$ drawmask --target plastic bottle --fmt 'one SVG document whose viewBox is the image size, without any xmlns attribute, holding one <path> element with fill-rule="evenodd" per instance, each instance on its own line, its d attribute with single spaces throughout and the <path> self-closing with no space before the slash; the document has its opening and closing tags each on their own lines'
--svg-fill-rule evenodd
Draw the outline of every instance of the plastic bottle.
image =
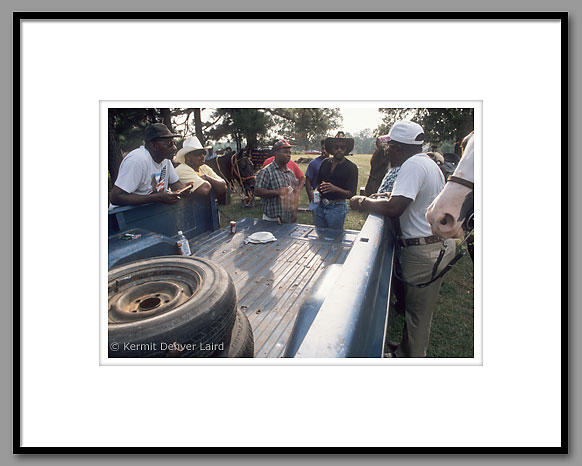
<svg viewBox="0 0 582 466">
<path fill-rule="evenodd" d="M 182 231 L 178 231 L 178 235 L 177 244 L 180 254 L 184 256 L 190 256 L 191 252 L 189 244 L 187 238 L 184 236 Z"/>
</svg>

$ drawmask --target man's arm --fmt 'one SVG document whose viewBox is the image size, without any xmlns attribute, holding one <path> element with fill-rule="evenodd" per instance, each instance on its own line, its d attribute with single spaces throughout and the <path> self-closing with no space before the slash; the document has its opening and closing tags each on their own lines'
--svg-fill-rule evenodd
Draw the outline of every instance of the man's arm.
<svg viewBox="0 0 582 466">
<path fill-rule="evenodd" d="M 308 197 L 310 202 L 313 202 L 314 197 L 313 193 L 313 189 L 312 187 L 310 178 L 307 176 L 305 176 L 305 186 Z"/>
<path fill-rule="evenodd" d="M 190 193 L 194 193 L 199 195 L 203 195 L 205 196 L 209 194 L 211 190 L 212 186 L 211 185 L 208 181 L 203 181 L 195 190 L 191 190 Z"/>
<path fill-rule="evenodd" d="M 265 198 L 280 196 L 283 196 L 289 193 L 288 187 L 286 187 L 276 190 L 269 189 L 265 187 L 269 185 L 269 183 L 266 179 L 268 175 L 266 169 L 262 169 L 258 174 L 256 178 L 254 193 L 257 196 Z"/>
<path fill-rule="evenodd" d="M 110 199 L 112 204 L 120 206 L 135 205 L 140 205 L 150 203 L 158 203 L 175 204 L 178 200 L 178 195 L 172 193 L 164 192 L 151 193 L 146 195 L 142 195 L 133 193 L 128 193 L 117 186 L 114 185 L 111 192 L 111 197 Z"/>
<path fill-rule="evenodd" d="M 401 216 L 412 201 L 412 199 L 402 196 L 393 196 L 388 199 L 373 199 L 363 196 L 355 196 L 350 199 L 350 207 L 354 210 L 364 212 L 374 213 L 386 216 L 392 218 L 396 218 Z M 363 199 L 362 203 L 359 199 Z"/>
<path fill-rule="evenodd" d="M 214 189 L 216 196 L 219 197 L 224 196 L 226 193 L 226 183 L 225 181 L 221 179 L 217 179 L 207 175 L 203 175 L 203 179 L 211 185 L 212 189 Z"/>
<path fill-rule="evenodd" d="M 355 194 L 348 190 L 346 190 L 332 184 L 332 183 L 323 181 L 325 182 L 320 182 L 319 189 L 322 194 L 332 193 L 334 192 L 339 194 L 345 199 L 349 199 Z"/>
<path fill-rule="evenodd" d="M 306 182 L 306 177 L 304 176 L 299 179 L 298 188 L 297 192 L 298 191 L 299 193 L 305 184 Z"/>
<path fill-rule="evenodd" d="M 183 186 L 183 183 L 180 181 L 176 181 L 178 182 L 172 183 L 169 186 L 172 191 L 175 191 L 179 189 Z"/>
<path fill-rule="evenodd" d="M 255 186 L 254 192 L 256 196 L 267 198 L 271 197 L 280 196 L 284 196 L 284 195 L 289 193 L 289 192 L 288 188 L 282 188 L 279 190 L 272 190 Z"/>
</svg>

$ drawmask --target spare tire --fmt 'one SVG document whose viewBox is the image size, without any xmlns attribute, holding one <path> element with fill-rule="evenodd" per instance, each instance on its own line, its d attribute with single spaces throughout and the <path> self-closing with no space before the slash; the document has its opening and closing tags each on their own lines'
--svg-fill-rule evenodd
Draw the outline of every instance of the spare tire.
<svg viewBox="0 0 582 466">
<path fill-rule="evenodd" d="M 217 357 L 228 358 L 254 358 L 254 338 L 251 326 L 247 316 L 244 312 L 237 310 L 236 313 L 236 320 L 232 332 L 230 346 L 218 354 Z"/>
<path fill-rule="evenodd" d="M 167 256 L 131 262 L 113 269 L 109 272 L 108 287 L 108 301 L 109 357 L 164 357 L 168 356 L 191 357 L 212 357 L 229 347 L 236 314 L 236 292 L 232 279 L 222 267 L 208 260 L 195 257 Z"/>
</svg>

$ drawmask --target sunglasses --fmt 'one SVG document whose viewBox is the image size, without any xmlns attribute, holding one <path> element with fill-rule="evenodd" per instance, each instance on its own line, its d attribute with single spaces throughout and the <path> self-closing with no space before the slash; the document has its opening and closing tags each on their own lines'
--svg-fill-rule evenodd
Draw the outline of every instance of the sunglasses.
<svg viewBox="0 0 582 466">
<path fill-rule="evenodd" d="M 168 142 L 164 142 L 160 140 L 155 141 L 155 142 L 169 148 L 170 147 L 175 146 L 175 144 L 173 140 L 171 140 Z"/>
</svg>

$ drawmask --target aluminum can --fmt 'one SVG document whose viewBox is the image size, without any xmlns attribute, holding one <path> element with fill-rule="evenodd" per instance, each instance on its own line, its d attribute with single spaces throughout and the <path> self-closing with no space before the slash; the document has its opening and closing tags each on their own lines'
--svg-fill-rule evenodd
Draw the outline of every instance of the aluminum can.
<svg viewBox="0 0 582 466">
<path fill-rule="evenodd" d="M 236 232 L 236 223 L 235 221 L 231 221 L 230 224 L 230 232 L 231 234 L 235 234 Z"/>
<path fill-rule="evenodd" d="M 319 191 L 316 190 L 312 192 L 314 197 L 313 202 L 315 203 L 319 203 L 321 200 L 320 194 Z"/>
</svg>

